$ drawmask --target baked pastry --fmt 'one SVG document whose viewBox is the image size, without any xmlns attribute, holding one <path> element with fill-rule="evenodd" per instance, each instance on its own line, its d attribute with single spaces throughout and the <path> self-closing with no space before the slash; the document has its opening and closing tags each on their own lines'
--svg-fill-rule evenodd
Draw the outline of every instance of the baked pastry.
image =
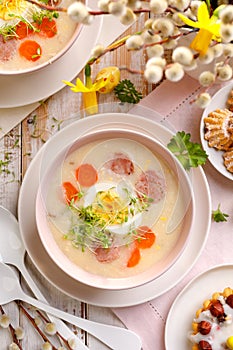
<svg viewBox="0 0 233 350">
<path fill-rule="evenodd" d="M 223 156 L 224 162 L 224 164 L 226 168 L 229 172 L 233 173 L 233 148 L 228 151 L 224 152 Z"/>
<path fill-rule="evenodd" d="M 219 150 L 223 150 L 228 151 L 233 145 L 233 126 L 232 128 L 233 122 L 233 112 L 225 108 L 226 109 L 217 109 L 214 111 L 209 113 L 206 118 L 204 118 L 205 127 L 204 132 L 204 137 L 208 142 L 209 147 L 213 147 Z"/>
<path fill-rule="evenodd" d="M 233 89 L 232 89 L 229 94 L 226 105 L 227 107 L 230 111 L 233 111 Z"/>
<path fill-rule="evenodd" d="M 191 350 L 220 350 L 233 349 L 233 289 L 226 287 L 223 292 L 217 292 L 212 295 L 211 299 L 207 300 L 203 302 L 203 306 L 196 312 L 196 316 L 192 323 L 192 330 L 188 336 L 191 341 L 193 345 Z"/>
</svg>

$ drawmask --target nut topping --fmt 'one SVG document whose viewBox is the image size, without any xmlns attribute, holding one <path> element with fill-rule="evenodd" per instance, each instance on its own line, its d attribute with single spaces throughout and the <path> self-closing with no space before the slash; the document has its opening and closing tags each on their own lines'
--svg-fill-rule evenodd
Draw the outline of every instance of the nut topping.
<svg viewBox="0 0 233 350">
<path fill-rule="evenodd" d="M 206 341 L 202 340 L 199 342 L 199 349 L 202 350 L 212 350 L 212 346 Z"/>
<path fill-rule="evenodd" d="M 211 303 L 210 307 L 209 309 L 211 313 L 214 317 L 218 317 L 218 318 L 224 315 L 224 311 L 223 306 L 219 300 L 213 300 Z"/>
<path fill-rule="evenodd" d="M 207 335 L 211 330 L 211 324 L 207 321 L 201 321 L 198 325 L 198 331 L 203 335 Z"/>
<path fill-rule="evenodd" d="M 232 294 L 228 296 L 226 300 L 226 302 L 232 309 L 233 307 L 233 294 Z"/>
</svg>

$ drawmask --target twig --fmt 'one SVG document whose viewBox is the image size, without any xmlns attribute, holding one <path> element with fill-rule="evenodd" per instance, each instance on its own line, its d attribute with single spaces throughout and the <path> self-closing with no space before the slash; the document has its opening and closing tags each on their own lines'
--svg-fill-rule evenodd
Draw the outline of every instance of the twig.
<svg viewBox="0 0 233 350">
<path fill-rule="evenodd" d="M 35 0 L 25 0 L 41 8 L 42 9 L 52 11 L 67 12 L 67 8 L 62 7 L 58 7 L 44 4 L 45 3 L 41 3 Z M 107 11 L 93 10 L 89 10 L 88 12 L 89 14 L 95 16 L 104 15 L 108 15 L 111 14 Z M 148 13 L 152 11 L 151 10 L 146 8 L 142 8 L 140 9 L 135 9 L 133 12 L 136 14 L 144 13 Z"/>
<path fill-rule="evenodd" d="M 66 8 L 47 5 L 43 3 L 40 3 L 34 0 L 26 0 L 26 1 L 35 5 L 41 8 L 42 9 L 52 11 L 67 12 L 67 9 Z"/>
<path fill-rule="evenodd" d="M 97 11 L 92 10 L 88 11 L 89 14 L 94 16 L 103 15 L 107 15 L 111 14 L 110 12 L 102 11 Z M 152 11 L 151 10 L 146 8 L 142 8 L 140 9 L 136 9 L 132 11 L 136 14 L 144 13 L 148 13 Z"/>
<path fill-rule="evenodd" d="M 138 74 L 143 75 L 144 73 L 144 72 L 140 70 L 136 70 L 126 66 L 122 66 L 118 68 L 121 70 L 125 70 L 130 73 L 134 74 Z"/>
</svg>

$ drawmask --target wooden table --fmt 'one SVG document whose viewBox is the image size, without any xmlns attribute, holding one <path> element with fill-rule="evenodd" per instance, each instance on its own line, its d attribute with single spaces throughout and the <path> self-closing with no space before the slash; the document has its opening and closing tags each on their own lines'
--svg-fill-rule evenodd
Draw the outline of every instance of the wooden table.
<svg viewBox="0 0 233 350">
<path fill-rule="evenodd" d="M 83 109 L 81 94 L 76 94 L 70 91 L 69 87 L 64 87 L 63 89 L 45 101 L 32 113 L 26 117 L 24 121 L 8 133 L 0 142 L 0 204 L 10 210 L 13 214 L 17 216 L 17 203 L 20 186 L 23 180 L 25 174 L 33 158 L 46 141 L 62 127 L 63 122 L 73 114 L 79 112 Z M 27 267 L 44 295 L 50 303 L 50 304 L 73 314 L 78 315 L 93 320 L 121 326 L 123 326 L 110 309 L 97 307 L 72 299 L 56 289 L 41 275 L 31 261 L 29 257 L 26 257 Z M 26 333 L 24 338 L 21 342 L 22 349 L 29 350 L 33 350 L 40 349 L 43 342 L 38 333 L 25 316 L 15 303 L 11 303 L 3 308 L 10 316 L 14 326 L 20 325 L 25 329 Z M 143 67 L 145 63 L 145 56 L 140 52 L 127 53 L 124 47 L 123 47 L 116 51 L 111 52 L 101 59 L 99 63 L 93 66 L 93 77 L 103 67 L 113 65 L 120 67 L 129 66 L 133 69 L 139 69 Z M 133 82 L 138 90 L 145 96 L 152 90 L 152 86 L 148 85 L 141 75 L 133 75 L 123 70 L 121 74 L 121 79 L 128 78 Z M 78 329 L 76 331 L 79 337 L 88 345 L 91 350 L 108 349 L 102 343 Z M 0 329 L 1 350 L 7 349 L 12 340 L 9 329 Z M 99 95 L 99 101 L 100 109 L 107 104 L 119 102 L 113 94 Z M 137 31 L 143 18 L 143 15 L 138 23 L 134 24 L 123 36 Z M 82 70 L 78 76 L 83 80 L 84 76 L 84 72 Z M 24 287 L 30 293 L 27 289 L 26 284 L 22 281 Z"/>
</svg>

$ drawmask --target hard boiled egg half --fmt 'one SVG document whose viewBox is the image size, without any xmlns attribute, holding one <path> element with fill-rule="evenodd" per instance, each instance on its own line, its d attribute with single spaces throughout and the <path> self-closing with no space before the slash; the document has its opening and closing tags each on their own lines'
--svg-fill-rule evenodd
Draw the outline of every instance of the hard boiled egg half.
<svg viewBox="0 0 233 350">
<path fill-rule="evenodd" d="M 90 187 L 86 193 L 84 199 L 84 207 L 92 206 L 92 212 L 97 215 L 101 217 L 102 221 L 105 225 L 106 230 L 116 234 L 122 235 L 126 234 L 133 229 L 139 226 L 142 220 L 142 215 L 137 206 L 136 205 L 138 199 L 134 191 L 131 186 L 124 181 L 118 183 L 108 182 L 104 182 L 96 184 Z"/>
</svg>

